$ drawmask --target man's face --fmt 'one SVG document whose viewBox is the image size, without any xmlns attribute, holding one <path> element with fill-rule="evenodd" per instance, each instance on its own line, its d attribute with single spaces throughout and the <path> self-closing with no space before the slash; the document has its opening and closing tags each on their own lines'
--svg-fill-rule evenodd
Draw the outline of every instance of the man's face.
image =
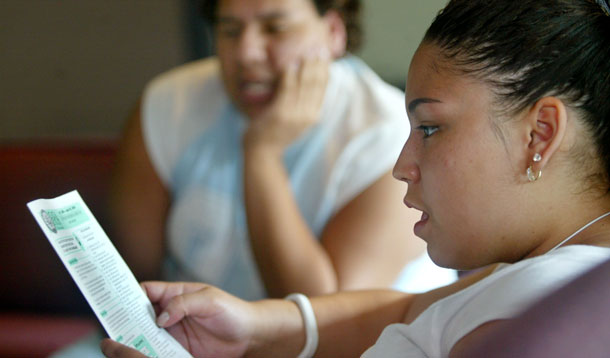
<svg viewBox="0 0 610 358">
<path fill-rule="evenodd" d="M 298 64 L 303 57 L 308 56 L 330 46 L 330 30 L 325 17 L 320 16 L 311 0 L 220 0 L 218 6 L 216 33 L 217 53 L 221 64 L 222 76 L 227 92 L 234 103 L 248 118 L 253 118 L 266 109 L 276 95 L 279 80 L 284 70 L 291 64 Z"/>
</svg>

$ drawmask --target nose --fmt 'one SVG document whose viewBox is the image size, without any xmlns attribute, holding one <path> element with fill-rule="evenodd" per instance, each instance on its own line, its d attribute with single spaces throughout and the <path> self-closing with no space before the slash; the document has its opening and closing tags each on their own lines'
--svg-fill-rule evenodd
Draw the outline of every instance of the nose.
<svg viewBox="0 0 610 358">
<path fill-rule="evenodd" d="M 395 179 L 405 182 L 410 185 L 417 182 L 421 179 L 421 175 L 419 167 L 415 159 L 416 157 L 416 148 L 411 144 L 411 140 L 409 138 L 403 147 L 395 165 L 392 173 Z"/>
<path fill-rule="evenodd" d="M 261 32 L 256 26 L 251 25 L 244 28 L 240 36 L 238 46 L 238 59 L 244 64 L 250 64 L 266 60 L 266 47 L 267 47 L 265 38 Z"/>
</svg>

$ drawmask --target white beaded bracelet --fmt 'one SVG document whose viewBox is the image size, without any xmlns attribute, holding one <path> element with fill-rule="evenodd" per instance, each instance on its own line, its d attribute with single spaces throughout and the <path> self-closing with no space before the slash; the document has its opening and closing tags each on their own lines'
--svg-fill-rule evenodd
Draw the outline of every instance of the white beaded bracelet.
<svg viewBox="0 0 610 358">
<path fill-rule="evenodd" d="M 299 308 L 300 311 L 303 318 L 305 328 L 306 338 L 305 346 L 297 358 L 311 358 L 317 349 L 318 343 L 318 330 L 316 320 L 312 306 L 309 300 L 305 295 L 298 293 L 294 293 L 285 297 L 285 299 L 295 302 Z"/>
</svg>

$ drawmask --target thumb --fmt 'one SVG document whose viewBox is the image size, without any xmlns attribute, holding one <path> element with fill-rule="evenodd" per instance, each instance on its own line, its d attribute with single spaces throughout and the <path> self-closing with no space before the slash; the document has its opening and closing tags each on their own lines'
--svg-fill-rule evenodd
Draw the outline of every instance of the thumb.
<svg viewBox="0 0 610 358">
<path fill-rule="evenodd" d="M 157 318 L 156 322 L 159 327 L 168 327 L 173 325 L 185 318 L 190 317 L 205 318 L 216 312 L 216 305 L 214 304 L 210 294 L 211 287 L 205 287 L 198 291 L 184 294 L 173 297 L 164 308 Z"/>
<path fill-rule="evenodd" d="M 101 350 L 105 357 L 112 358 L 138 358 L 142 357 L 146 358 L 146 356 L 134 349 L 127 346 L 114 341 L 107 338 L 101 341 L 100 346 Z"/>
</svg>

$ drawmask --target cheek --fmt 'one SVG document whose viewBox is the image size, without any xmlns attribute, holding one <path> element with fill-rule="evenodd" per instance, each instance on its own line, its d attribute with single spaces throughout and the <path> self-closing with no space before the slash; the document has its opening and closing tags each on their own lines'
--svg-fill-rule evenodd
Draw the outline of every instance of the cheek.
<svg viewBox="0 0 610 358">
<path fill-rule="evenodd" d="M 221 66 L 221 74 L 224 80 L 229 80 L 236 77 L 237 71 L 237 58 L 236 54 L 235 47 L 229 43 L 224 43 L 224 41 L 216 40 L 216 55 Z"/>
<path fill-rule="evenodd" d="M 283 39 L 275 42 L 271 45 L 269 53 L 271 58 L 272 65 L 276 71 L 283 71 L 290 64 L 298 61 L 305 56 L 307 52 L 306 47 L 303 43 L 304 42 L 297 39 L 287 40 L 289 39 Z"/>
<path fill-rule="evenodd" d="M 432 192 L 435 198 L 443 226 L 449 232 L 460 233 L 461 238 L 476 237 L 489 233 L 502 217 L 502 205 L 497 204 L 507 202 L 508 192 L 503 184 L 503 178 L 509 175 L 506 170 L 506 159 L 491 145 L 476 144 L 466 147 L 454 147 L 453 151 L 439 160 L 439 167 L 436 171 L 441 178 Z"/>
<path fill-rule="evenodd" d="M 434 206 L 430 210 L 437 211 L 440 224 L 450 231 L 460 227 L 470 226 L 472 218 L 479 217 L 477 213 L 484 209 L 485 201 L 480 199 L 486 197 L 485 190 L 485 164 L 481 162 L 470 147 L 451 146 L 452 150 L 443 151 L 444 154 L 439 155 L 436 167 L 431 172 L 431 177 L 425 179 L 432 184 L 428 186 L 428 194 L 433 198 Z"/>
<path fill-rule="evenodd" d="M 448 158 L 439 162 L 441 163 L 437 171 L 438 175 L 436 188 L 431 188 L 430 192 L 434 197 L 437 206 L 436 210 L 439 210 L 440 219 L 448 221 L 450 227 L 460 222 L 467 216 L 468 206 L 472 196 L 469 186 L 465 185 L 470 180 L 468 171 L 463 171 L 454 158 Z"/>
<path fill-rule="evenodd" d="M 327 42 L 325 38 L 312 30 L 307 31 L 300 31 L 285 37 L 274 40 L 270 45 L 269 53 L 273 67 L 277 70 L 284 70 L 288 65 L 302 60 L 303 58 L 312 53 Z"/>
<path fill-rule="evenodd" d="M 237 80 L 238 82 L 237 68 L 233 62 L 229 59 L 223 59 L 219 54 L 219 60 L 221 65 L 220 68 L 221 69 L 220 73 L 222 78 L 222 82 L 226 89 L 231 93 L 237 90 Z"/>
<path fill-rule="evenodd" d="M 234 41 L 223 38 L 215 37 L 215 50 L 216 54 L 220 61 L 224 63 L 228 63 L 235 62 L 237 55 L 236 57 L 237 50 L 237 46 Z"/>
<path fill-rule="evenodd" d="M 486 160 L 479 156 L 475 156 L 476 148 L 461 146 L 457 143 L 447 143 L 448 147 L 435 153 L 435 160 L 428 160 L 429 165 L 425 167 L 424 190 L 423 196 L 431 215 L 428 241 L 431 258 L 443 266 L 468 266 L 475 248 L 483 246 L 484 242 L 491 230 L 488 220 L 488 215 L 493 216 L 490 205 L 488 187 L 484 168 Z"/>
</svg>

